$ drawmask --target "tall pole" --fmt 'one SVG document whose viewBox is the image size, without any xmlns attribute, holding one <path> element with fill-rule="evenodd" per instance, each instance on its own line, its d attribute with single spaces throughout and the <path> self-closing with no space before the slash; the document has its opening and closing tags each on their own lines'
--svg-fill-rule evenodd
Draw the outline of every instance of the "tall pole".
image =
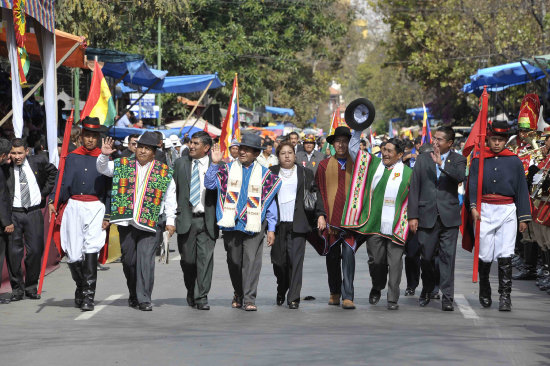
<svg viewBox="0 0 550 366">
<path fill-rule="evenodd" d="M 160 71 L 161 69 L 161 19 L 159 16 L 158 21 L 158 34 L 157 59 L 157 67 Z M 159 110 L 157 124 L 159 127 L 161 124 L 162 106 L 161 93 L 157 94 L 157 103 Z"/>
<path fill-rule="evenodd" d="M 77 122 L 80 120 L 80 102 L 79 87 L 79 83 L 80 69 L 78 68 L 74 68 L 74 79 L 73 77 L 74 83 L 74 93 L 73 97 L 74 101 L 74 117 Z"/>
</svg>

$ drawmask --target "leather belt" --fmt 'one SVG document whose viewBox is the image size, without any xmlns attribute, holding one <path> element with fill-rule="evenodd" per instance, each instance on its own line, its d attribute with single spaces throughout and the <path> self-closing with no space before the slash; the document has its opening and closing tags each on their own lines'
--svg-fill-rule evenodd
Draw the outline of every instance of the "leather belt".
<svg viewBox="0 0 550 366">
<path fill-rule="evenodd" d="M 38 210 L 40 209 L 40 205 L 35 205 L 37 206 L 32 206 L 27 208 L 21 207 L 14 207 L 12 208 L 12 212 L 21 212 L 28 213 L 33 211 Z"/>
<path fill-rule="evenodd" d="M 192 213 L 192 216 L 195 217 L 204 217 L 204 213 Z"/>
</svg>

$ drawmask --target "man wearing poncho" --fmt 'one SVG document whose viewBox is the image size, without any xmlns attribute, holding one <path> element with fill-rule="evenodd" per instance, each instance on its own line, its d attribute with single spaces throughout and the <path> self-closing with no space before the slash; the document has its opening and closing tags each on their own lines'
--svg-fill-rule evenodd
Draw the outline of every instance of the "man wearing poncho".
<svg viewBox="0 0 550 366">
<path fill-rule="evenodd" d="M 382 290 L 388 281 L 387 306 L 389 310 L 397 310 L 402 269 L 402 257 L 408 232 L 407 209 L 407 201 L 412 170 L 401 162 L 404 149 L 403 143 L 399 140 L 392 138 L 382 147 L 382 159 L 378 158 L 365 151 L 360 151 L 356 157 L 349 191 L 344 208 L 341 227 L 367 236 L 367 249 L 369 257 L 369 266 L 373 286 L 369 296 L 369 302 L 374 305 L 379 301 Z M 387 277 L 389 270 L 389 281 Z"/>
<path fill-rule="evenodd" d="M 233 308 L 242 308 L 244 303 L 244 310 L 253 311 L 257 310 L 255 302 L 262 261 L 262 246 L 265 230 L 267 225 L 267 245 L 273 245 L 275 238 L 275 229 L 277 222 L 277 207 L 273 200 L 281 185 L 280 179 L 267 168 L 258 163 L 256 159 L 262 150 L 261 137 L 246 133 L 239 144 L 239 158 L 224 165 L 217 165 L 221 162 L 223 154 L 217 144 L 212 149 L 212 163 L 205 174 L 204 185 L 207 189 L 217 189 L 218 193 L 216 208 L 216 217 L 220 228 L 223 232 L 224 243 L 227 253 L 227 261 L 232 284 L 234 289 Z"/>
</svg>

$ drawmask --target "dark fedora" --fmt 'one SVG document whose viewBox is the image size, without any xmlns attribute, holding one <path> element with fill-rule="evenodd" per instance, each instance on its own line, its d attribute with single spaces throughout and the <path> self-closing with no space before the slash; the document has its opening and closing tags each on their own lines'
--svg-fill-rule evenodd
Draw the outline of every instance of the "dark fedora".
<svg viewBox="0 0 550 366">
<path fill-rule="evenodd" d="M 348 138 L 348 140 L 351 139 L 351 132 L 349 128 L 344 126 L 340 126 L 335 129 L 334 134 L 327 137 L 326 140 L 328 143 L 332 145 L 337 137 L 342 136 L 344 136 Z"/>
<path fill-rule="evenodd" d="M 511 129 L 507 121 L 503 120 L 496 120 L 491 123 L 488 124 L 488 131 L 487 135 L 490 136 L 500 136 L 509 137 L 512 133 Z"/>
<path fill-rule="evenodd" d="M 161 140 L 160 139 L 157 133 L 151 131 L 147 131 L 138 138 L 137 143 L 143 145 L 145 145 L 157 148 Z"/>
<path fill-rule="evenodd" d="M 100 133 L 106 131 L 106 130 L 105 126 L 101 125 L 99 119 L 100 118 L 87 116 L 82 120 L 81 121 L 82 130 L 83 130 Z"/>
<path fill-rule="evenodd" d="M 357 131 L 362 131 L 369 127 L 373 123 L 375 116 L 375 109 L 373 103 L 369 100 L 365 98 L 360 98 L 351 102 L 347 107 L 344 114 L 345 121 L 350 128 Z"/>
<path fill-rule="evenodd" d="M 258 150 L 264 150 L 266 149 L 262 145 L 261 137 L 253 134 L 247 133 L 248 134 L 243 134 L 240 143 L 239 141 L 239 146 L 245 146 Z"/>
</svg>

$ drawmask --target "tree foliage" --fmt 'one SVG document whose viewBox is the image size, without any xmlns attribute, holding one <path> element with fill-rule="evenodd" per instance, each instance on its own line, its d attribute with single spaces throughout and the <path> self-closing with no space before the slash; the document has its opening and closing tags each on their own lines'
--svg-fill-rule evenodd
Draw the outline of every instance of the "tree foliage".
<svg viewBox="0 0 550 366">
<path fill-rule="evenodd" d="M 410 77 L 434 92 L 437 97 L 433 104 L 433 111 L 449 121 L 471 119 L 471 113 L 466 102 L 466 96 L 460 92 L 460 88 L 469 80 L 469 76 L 475 73 L 477 69 L 517 61 L 521 58 L 548 52 L 547 40 L 548 20 L 546 9 L 550 4 L 548 0 L 480 0 L 378 0 L 373 2 L 377 11 L 381 13 L 385 22 L 390 26 L 392 38 L 387 44 L 389 64 L 402 65 Z"/>
<path fill-rule="evenodd" d="M 156 65 L 157 23 L 159 16 L 162 21 L 162 69 L 168 70 L 170 75 L 211 73 L 219 72 L 220 78 L 229 85 L 218 96 L 222 103 L 227 103 L 235 72 L 239 75 L 240 104 L 249 108 L 266 104 L 269 91 L 273 92 L 273 104 L 296 109 L 298 122 L 311 118 L 319 101 L 328 99 L 328 81 L 331 72 L 337 70 L 348 46 L 347 36 L 353 13 L 350 7 L 337 0 L 264 1 L 248 0 L 165 0 L 135 1 L 113 0 L 100 2 L 93 0 L 61 0 L 56 3 L 57 24 L 60 29 L 88 37 L 90 45 L 144 55 L 149 65 Z"/>
</svg>

